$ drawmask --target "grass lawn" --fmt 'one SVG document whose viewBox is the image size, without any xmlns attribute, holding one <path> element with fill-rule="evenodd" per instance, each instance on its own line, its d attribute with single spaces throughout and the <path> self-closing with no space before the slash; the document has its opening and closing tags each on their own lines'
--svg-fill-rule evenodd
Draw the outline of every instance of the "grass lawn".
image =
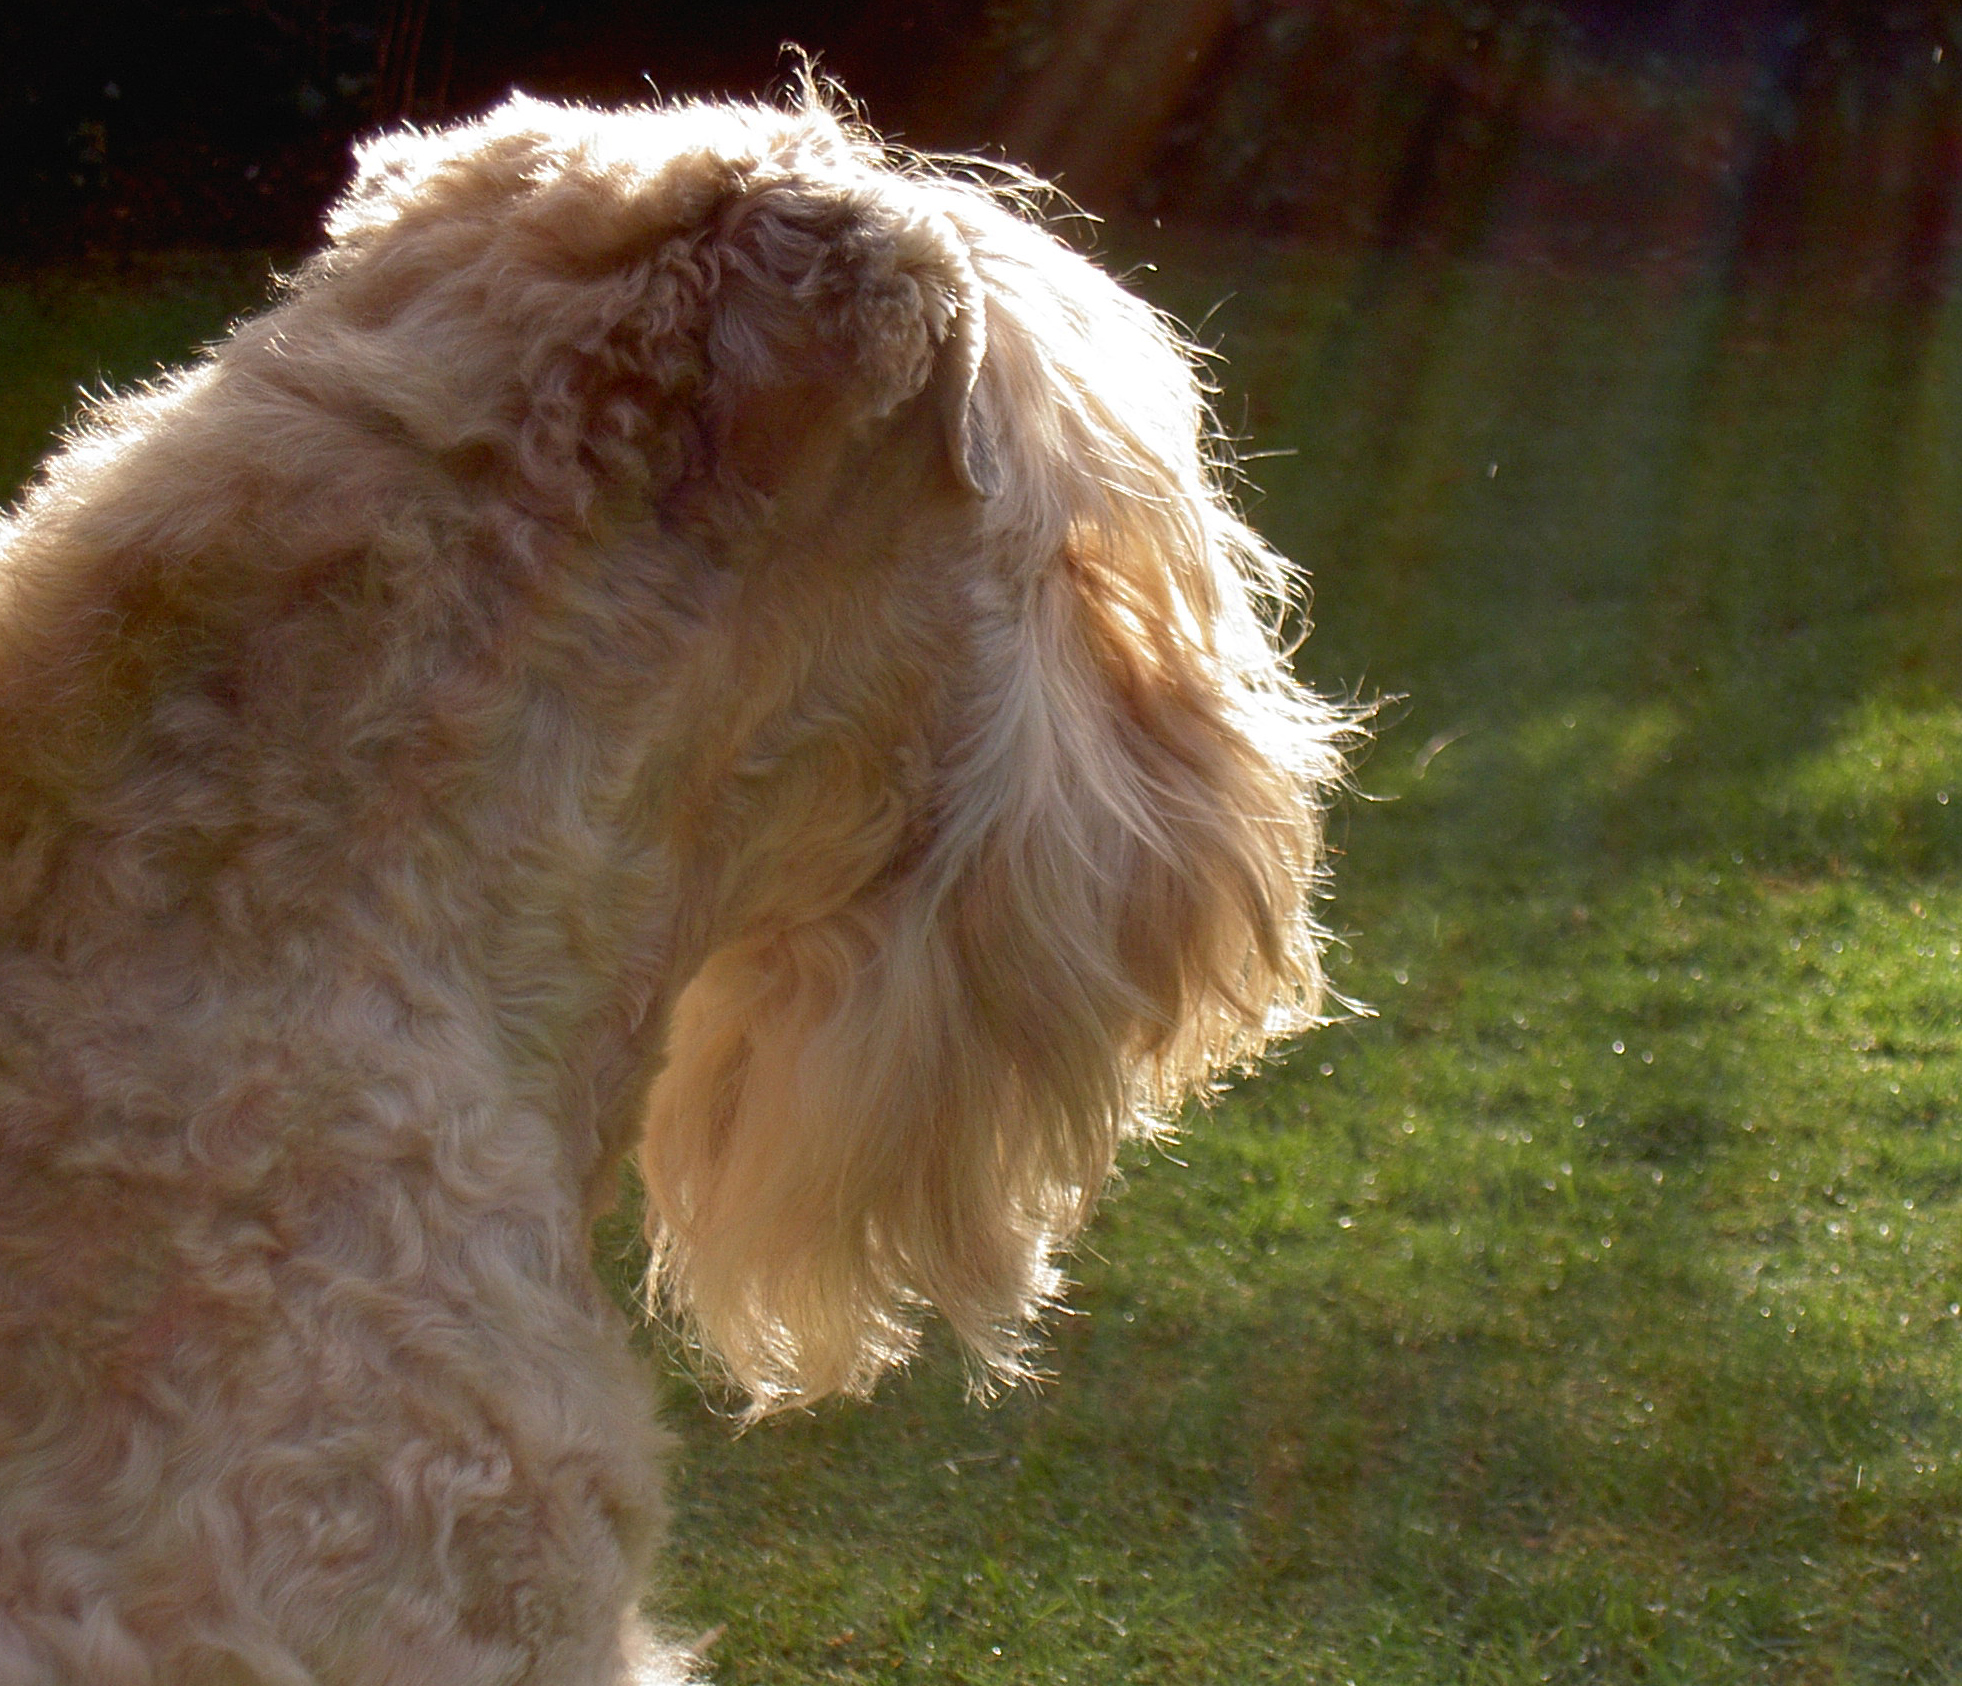
<svg viewBox="0 0 1962 1686">
<path fill-rule="evenodd" d="M 1823 281 L 1615 274 L 1209 249 L 1143 282 L 1206 329 L 1228 357 L 1222 412 L 1251 449 L 1256 521 L 1317 576 L 1306 672 L 1329 688 L 1398 698 L 1337 822 L 1338 983 L 1375 1012 L 1330 1029 L 1130 1169 L 1075 1263 L 1072 1311 L 1052 1331 L 1053 1385 L 974 1409 L 944 1347 L 876 1399 L 736 1434 L 660 1347 L 654 1365 L 681 1443 L 665 1607 L 689 1630 L 721 1625 L 719 1681 L 1171 1683 L 1852 1682 L 1962 1678 L 1962 620 L 1962 302 L 1852 296 Z M 259 269 L 228 258 L 73 272 L 0 286 L 0 474 L 21 474 L 79 382 L 140 375 L 256 297 Z"/>
</svg>

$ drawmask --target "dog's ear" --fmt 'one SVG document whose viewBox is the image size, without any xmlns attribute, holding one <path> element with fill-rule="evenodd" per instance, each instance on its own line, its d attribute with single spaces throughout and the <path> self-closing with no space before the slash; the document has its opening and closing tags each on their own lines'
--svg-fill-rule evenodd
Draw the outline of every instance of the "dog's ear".
<svg viewBox="0 0 1962 1686">
<path fill-rule="evenodd" d="M 940 650 L 849 660 L 859 688 L 820 689 L 854 642 L 818 622 L 782 662 L 823 703 L 782 734 L 810 764 L 801 800 L 774 807 L 769 845 L 673 1009 L 642 1148 L 658 1287 L 761 1410 L 863 1387 L 914 1349 L 917 1308 L 931 1303 L 995 1373 L 1020 1374 L 1027 1326 L 1058 1284 L 1054 1255 L 1087 1216 L 1126 1135 L 1152 1129 L 1185 1092 L 1313 1014 L 1321 980 L 1310 899 L 1317 870 L 1320 796 L 1335 767 L 1339 719 L 1288 679 L 1249 597 L 1268 555 L 1222 503 L 1200 453 L 1192 372 L 1150 314 L 1032 229 L 1027 262 L 996 266 L 986 359 L 971 376 L 941 335 L 933 404 L 910 407 L 911 423 L 941 427 L 989 498 L 966 501 L 966 538 L 918 573 L 964 618 Z M 910 624 L 861 574 L 851 624 Z M 865 725 L 877 709 L 924 717 L 918 739 Z M 1028 278 L 1053 272 L 1076 291 L 1066 298 Z"/>
<path fill-rule="evenodd" d="M 793 473 L 804 442 L 833 439 L 856 424 L 880 420 L 930 387 L 952 473 L 970 492 L 986 497 L 996 486 L 977 384 L 987 348 L 986 301 L 957 227 L 929 204 L 909 201 L 903 182 L 826 179 L 808 167 L 787 169 L 783 180 L 749 184 L 688 247 L 689 262 L 715 275 L 714 290 L 703 299 L 703 406 L 717 460 L 739 480 L 766 491 Z"/>
</svg>

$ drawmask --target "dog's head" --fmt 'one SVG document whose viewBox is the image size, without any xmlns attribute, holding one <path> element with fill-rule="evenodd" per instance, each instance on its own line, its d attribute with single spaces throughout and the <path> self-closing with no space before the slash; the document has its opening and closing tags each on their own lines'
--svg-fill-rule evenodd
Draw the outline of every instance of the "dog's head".
<svg viewBox="0 0 1962 1686">
<path fill-rule="evenodd" d="M 1018 1373 L 1030 1317 L 1056 1291 L 1055 1253 L 1084 1220 L 1124 1141 L 1318 1009 L 1320 815 L 1345 721 L 1292 682 L 1272 634 L 1284 573 L 1228 506 L 1191 360 L 1160 317 L 1030 219 L 1016 197 L 920 161 L 897 161 L 820 109 L 695 108 L 605 115 L 515 101 L 472 129 L 385 140 L 369 151 L 319 275 L 380 321 L 396 313 L 440 361 L 446 320 L 465 309 L 511 323 L 511 356 L 472 374 L 462 344 L 444 371 L 514 417 L 513 495 L 603 535 L 609 508 L 653 509 L 666 543 L 708 560 L 726 588 L 689 658 L 691 699 L 649 812 L 680 883 L 679 970 L 641 1147 L 658 1287 L 761 1407 L 858 1389 L 913 1349 L 917 1308 L 935 1305 L 992 1369 Z"/>
</svg>

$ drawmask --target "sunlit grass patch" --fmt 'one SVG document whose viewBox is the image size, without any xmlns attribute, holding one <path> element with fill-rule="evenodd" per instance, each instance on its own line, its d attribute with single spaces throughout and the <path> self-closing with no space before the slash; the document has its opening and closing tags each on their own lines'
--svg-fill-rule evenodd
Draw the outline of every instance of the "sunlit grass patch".
<svg viewBox="0 0 1962 1686">
<path fill-rule="evenodd" d="M 1872 699 L 1839 722 L 1832 738 L 1792 768 L 1767 805 L 1775 826 L 1815 857 L 1842 858 L 1852 855 L 1909 866 L 1926 861 L 1952 865 L 1962 857 L 1962 704 L 1954 701 L 1914 708 Z"/>
</svg>

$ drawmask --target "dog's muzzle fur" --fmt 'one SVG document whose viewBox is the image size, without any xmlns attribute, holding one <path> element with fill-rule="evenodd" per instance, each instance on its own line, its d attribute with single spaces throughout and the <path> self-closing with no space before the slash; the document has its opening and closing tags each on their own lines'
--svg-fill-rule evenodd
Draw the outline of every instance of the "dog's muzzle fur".
<svg viewBox="0 0 1962 1686">
<path fill-rule="evenodd" d="M 1028 1330 L 1123 1141 L 1317 1011 L 1319 818 L 1346 722 L 1291 681 L 1272 635 L 1284 571 L 1228 507 L 1190 360 L 1159 317 L 1029 219 L 1020 194 L 887 152 L 825 111 L 700 106 L 605 113 L 514 100 L 477 123 L 370 145 L 320 257 L 196 367 L 94 411 L 0 534 L 0 1686 L 443 1686 L 651 1681 L 685 1666 L 628 1632 L 660 1511 L 645 1393 L 588 1264 L 588 1227 L 633 1147 L 646 1185 L 654 1294 L 758 1411 L 864 1388 L 914 1349 L 918 1314 L 934 1306 L 995 1375 L 1021 1373 Z"/>
</svg>

